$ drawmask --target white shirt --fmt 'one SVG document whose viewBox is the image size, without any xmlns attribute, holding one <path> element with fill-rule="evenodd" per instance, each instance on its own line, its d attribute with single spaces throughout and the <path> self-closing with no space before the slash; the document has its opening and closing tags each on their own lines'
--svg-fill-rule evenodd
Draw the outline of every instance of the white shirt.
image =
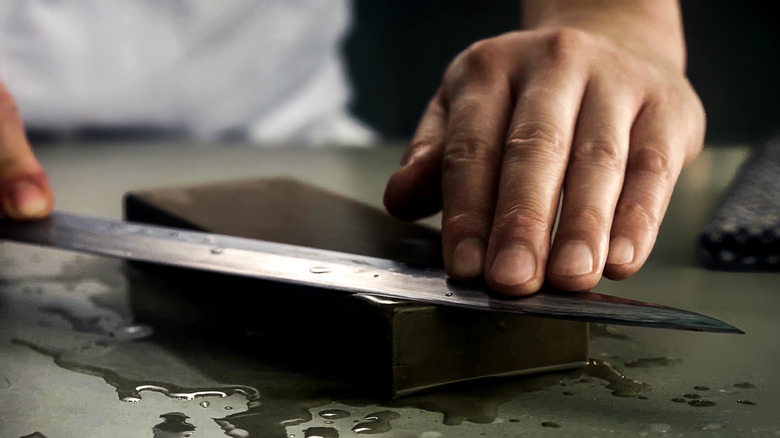
<svg viewBox="0 0 780 438">
<path fill-rule="evenodd" d="M 278 141 L 360 143 L 369 140 L 372 135 L 349 116 L 346 110 L 349 93 L 340 55 L 340 41 L 349 25 L 349 0 L 0 0 L 0 77 L 13 94 L 27 126 L 61 130 L 83 127 L 132 127 L 183 128 L 195 136 L 205 138 L 239 130 L 260 143 Z"/>
</svg>

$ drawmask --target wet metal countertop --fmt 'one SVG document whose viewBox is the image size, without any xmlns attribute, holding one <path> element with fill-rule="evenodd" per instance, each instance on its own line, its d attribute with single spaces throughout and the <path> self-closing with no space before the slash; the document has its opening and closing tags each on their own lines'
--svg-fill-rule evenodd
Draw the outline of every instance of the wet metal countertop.
<svg viewBox="0 0 780 438">
<path fill-rule="evenodd" d="M 156 425 L 159 436 L 174 437 L 195 427 L 193 437 L 348 436 L 371 432 L 390 437 L 557 436 L 780 436 L 780 339 L 780 273 L 730 273 L 704 270 L 694 256 L 694 240 L 720 193 L 747 154 L 747 148 L 708 149 L 682 175 L 653 254 L 641 273 L 623 282 L 602 281 L 595 291 L 688 309 L 722 319 L 746 331 L 745 336 L 620 327 L 592 326 L 591 357 L 612 365 L 600 365 L 603 371 L 645 383 L 640 397 L 615 397 L 602 372 L 569 373 L 501 380 L 394 400 L 375 400 L 328 377 L 291 368 L 254 351 L 251 336 L 236 333 L 229 339 L 161 336 L 133 323 L 134 305 L 129 297 L 131 275 L 121 262 L 8 243 L 0 243 L 0 436 L 83 437 L 87 436 L 150 437 Z M 402 148 L 346 149 L 258 148 L 233 145 L 121 144 L 66 144 L 41 148 L 38 152 L 55 190 L 59 209 L 120 219 L 122 195 L 127 191 L 160 186 L 262 176 L 291 176 L 380 207 L 385 182 L 401 156 Z M 317 333 L 300 341 L 301 358 L 314 364 L 328 357 L 306 357 L 306 344 L 331 341 Z M 190 417 L 185 423 L 174 417 L 164 421 L 159 415 L 178 411 Z"/>
</svg>

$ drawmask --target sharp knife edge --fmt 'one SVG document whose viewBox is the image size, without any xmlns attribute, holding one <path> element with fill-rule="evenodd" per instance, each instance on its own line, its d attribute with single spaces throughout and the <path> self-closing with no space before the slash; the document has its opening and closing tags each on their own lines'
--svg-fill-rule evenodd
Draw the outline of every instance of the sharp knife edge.
<svg viewBox="0 0 780 438">
<path fill-rule="evenodd" d="M 744 333 L 737 328 L 719 320 L 689 311 L 594 293 L 565 293 L 545 291 L 523 298 L 498 297 L 490 293 L 484 284 L 468 284 L 448 281 L 444 271 L 416 268 L 389 260 L 305 247 L 91 217 L 55 211 L 48 219 L 35 222 L 0 221 L 0 238 L 25 243 L 111 257 L 218 272 L 318 287 L 352 293 L 365 293 L 389 298 L 406 299 L 441 305 L 591 322 L 716 332 Z"/>
</svg>

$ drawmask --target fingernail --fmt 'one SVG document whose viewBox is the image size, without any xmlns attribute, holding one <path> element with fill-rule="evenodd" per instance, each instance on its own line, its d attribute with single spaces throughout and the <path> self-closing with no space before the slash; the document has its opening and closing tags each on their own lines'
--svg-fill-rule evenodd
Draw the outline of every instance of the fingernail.
<svg viewBox="0 0 780 438">
<path fill-rule="evenodd" d="M 564 276 L 577 276 L 592 273 L 594 264 L 592 251 L 587 243 L 583 241 L 577 240 L 567 242 L 560 248 L 551 270 L 553 274 Z"/>
<path fill-rule="evenodd" d="M 453 253 L 452 260 L 452 270 L 455 276 L 462 278 L 473 278 L 478 276 L 482 273 L 483 267 L 485 248 L 485 244 L 483 240 L 478 238 L 466 238 L 457 245 Z"/>
<path fill-rule="evenodd" d="M 490 273 L 494 281 L 501 284 L 508 285 L 518 285 L 526 282 L 531 279 L 534 275 L 536 267 L 536 261 L 533 253 L 525 245 L 517 245 L 505 249 L 501 251 L 493 262 Z"/>
<path fill-rule="evenodd" d="M 48 200 L 38 186 L 26 180 L 21 180 L 13 187 L 12 196 L 12 204 L 19 214 L 23 217 L 39 217 L 45 214 L 48 207 Z"/>
<path fill-rule="evenodd" d="M 635 248 L 631 240 L 625 237 L 620 236 L 611 240 L 609 250 L 607 261 L 608 264 L 620 265 L 630 263 L 633 261 Z"/>
</svg>

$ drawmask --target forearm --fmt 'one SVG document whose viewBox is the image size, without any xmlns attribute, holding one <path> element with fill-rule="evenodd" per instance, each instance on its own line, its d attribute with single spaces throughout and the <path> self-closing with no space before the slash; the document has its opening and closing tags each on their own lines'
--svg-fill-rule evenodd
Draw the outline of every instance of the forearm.
<svg viewBox="0 0 780 438">
<path fill-rule="evenodd" d="M 602 35 L 630 50 L 651 51 L 654 57 L 680 71 L 685 70 L 685 45 L 679 6 L 677 0 L 524 0 L 523 5 L 523 27 L 527 29 L 561 28 L 567 27 L 580 29 L 596 35 Z"/>
</svg>

